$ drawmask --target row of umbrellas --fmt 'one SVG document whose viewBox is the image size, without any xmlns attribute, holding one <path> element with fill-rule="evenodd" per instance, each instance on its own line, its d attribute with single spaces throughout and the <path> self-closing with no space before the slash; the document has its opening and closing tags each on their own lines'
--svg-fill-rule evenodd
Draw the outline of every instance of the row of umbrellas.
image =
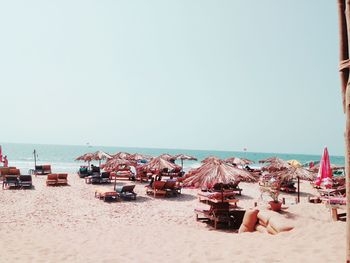
<svg viewBox="0 0 350 263">
<path fill-rule="evenodd" d="M 192 170 L 185 175 L 184 186 L 205 187 L 211 188 L 216 183 L 228 184 L 239 180 L 248 181 L 256 181 L 256 178 L 249 172 L 237 166 L 243 167 L 254 162 L 247 159 L 234 157 L 222 160 L 214 156 L 210 156 L 203 160 L 200 167 Z M 131 165 L 136 166 L 138 160 L 149 160 L 146 164 L 140 165 L 140 169 L 161 171 L 164 169 L 172 170 L 182 168 L 173 162 L 176 160 L 181 160 L 183 166 L 183 160 L 198 160 L 195 157 L 183 154 L 174 156 L 169 154 L 163 154 L 155 158 L 147 155 L 139 154 L 130 154 L 125 152 L 121 152 L 111 155 L 101 151 L 93 153 L 88 153 L 78 157 L 76 160 L 83 160 L 89 162 L 93 160 L 108 160 L 104 166 L 104 170 L 113 170 L 120 165 Z M 307 180 L 314 180 L 316 176 L 315 173 L 302 167 L 297 161 L 286 161 L 276 157 L 265 159 L 259 162 L 264 164 L 262 170 L 282 180 L 288 180 L 296 178 Z M 321 164 L 320 172 L 323 169 Z"/>
</svg>

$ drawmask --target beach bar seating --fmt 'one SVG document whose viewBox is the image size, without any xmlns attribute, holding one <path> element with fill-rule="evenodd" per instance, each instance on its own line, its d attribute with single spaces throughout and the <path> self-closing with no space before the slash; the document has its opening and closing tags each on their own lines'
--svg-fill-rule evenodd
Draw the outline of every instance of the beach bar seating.
<svg viewBox="0 0 350 263">
<path fill-rule="evenodd" d="M 103 199 L 104 202 L 109 201 L 116 201 L 118 200 L 120 196 L 118 195 L 120 194 L 115 191 L 111 190 L 107 188 L 101 187 L 95 189 L 95 197 L 101 199 Z"/>
<path fill-rule="evenodd" d="M 119 192 L 120 197 L 127 199 L 137 200 L 136 199 L 137 194 L 134 191 L 135 185 L 125 185 L 121 187 L 117 187 L 115 190 L 118 194 Z"/>
</svg>

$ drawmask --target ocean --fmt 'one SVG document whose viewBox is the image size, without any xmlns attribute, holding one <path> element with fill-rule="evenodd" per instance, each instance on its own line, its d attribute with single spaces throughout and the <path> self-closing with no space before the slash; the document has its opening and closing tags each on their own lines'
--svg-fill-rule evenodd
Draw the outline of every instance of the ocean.
<svg viewBox="0 0 350 263">
<path fill-rule="evenodd" d="M 254 161 L 256 166 L 259 166 L 258 161 L 269 157 L 276 156 L 285 160 L 295 159 L 302 163 L 310 161 L 320 161 L 321 155 L 290 154 L 272 153 L 240 152 L 232 151 L 197 150 L 171 149 L 141 148 L 118 147 L 96 146 L 59 145 L 33 144 L 0 143 L 2 147 L 3 155 L 7 155 L 10 166 L 15 166 L 20 169 L 23 174 L 34 167 L 34 160 L 33 151 L 36 150 L 37 154 L 37 164 L 51 164 L 53 172 L 67 172 L 69 173 L 76 172 L 83 162 L 75 161 L 75 158 L 85 153 L 100 150 L 113 154 L 121 151 L 125 152 L 146 154 L 154 156 L 157 156 L 163 153 L 168 153 L 173 155 L 183 153 L 197 157 L 199 161 L 184 161 L 184 170 L 200 166 L 200 161 L 209 156 L 216 156 L 222 159 L 230 157 L 237 157 L 246 158 Z M 331 156 L 331 163 L 343 166 L 345 161 L 343 156 Z"/>
</svg>

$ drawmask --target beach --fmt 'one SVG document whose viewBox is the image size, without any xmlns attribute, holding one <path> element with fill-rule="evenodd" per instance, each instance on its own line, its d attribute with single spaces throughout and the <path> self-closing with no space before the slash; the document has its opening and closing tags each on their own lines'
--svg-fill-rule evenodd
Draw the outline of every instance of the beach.
<svg viewBox="0 0 350 263">
<path fill-rule="evenodd" d="M 203 205 L 198 202 L 196 189 L 183 189 L 181 196 L 170 198 L 154 198 L 145 194 L 144 184 L 136 183 L 137 201 L 104 202 L 94 197 L 94 189 L 99 186 L 87 184 L 75 174 L 70 174 L 68 178 L 69 186 L 49 187 L 45 185 L 46 176 L 33 176 L 34 189 L 30 190 L 0 190 L 0 224 L 0 262 L 153 262 L 157 261 L 176 262 L 343 262 L 345 257 L 345 222 L 332 222 L 328 209 L 322 204 L 311 204 L 307 202 L 307 195 L 316 193 L 309 182 L 301 182 L 301 204 L 295 204 L 296 193 L 280 195 L 286 199 L 283 215 L 294 224 L 294 230 L 276 235 L 263 234 L 256 232 L 239 234 L 231 230 L 216 230 L 204 223 L 195 221 L 194 209 Z M 238 206 L 249 210 L 257 201 L 259 210 L 266 210 L 268 198 L 259 201 L 260 192 L 257 184 L 239 183 L 243 191 Z M 130 184 L 130 181 L 117 181 L 118 185 Z M 112 189 L 113 183 L 105 187 Z"/>
</svg>

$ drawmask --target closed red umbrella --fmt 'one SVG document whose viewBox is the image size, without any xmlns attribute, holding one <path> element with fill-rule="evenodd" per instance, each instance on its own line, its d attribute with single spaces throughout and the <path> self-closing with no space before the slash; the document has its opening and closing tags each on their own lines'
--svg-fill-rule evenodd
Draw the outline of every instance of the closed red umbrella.
<svg viewBox="0 0 350 263">
<path fill-rule="evenodd" d="M 315 184 L 318 186 L 320 186 L 323 184 L 326 188 L 330 188 L 332 185 L 332 177 L 333 175 L 330 163 L 330 161 L 327 147 L 325 147 L 324 150 L 320 163 L 320 167 L 318 173 Z"/>
</svg>

